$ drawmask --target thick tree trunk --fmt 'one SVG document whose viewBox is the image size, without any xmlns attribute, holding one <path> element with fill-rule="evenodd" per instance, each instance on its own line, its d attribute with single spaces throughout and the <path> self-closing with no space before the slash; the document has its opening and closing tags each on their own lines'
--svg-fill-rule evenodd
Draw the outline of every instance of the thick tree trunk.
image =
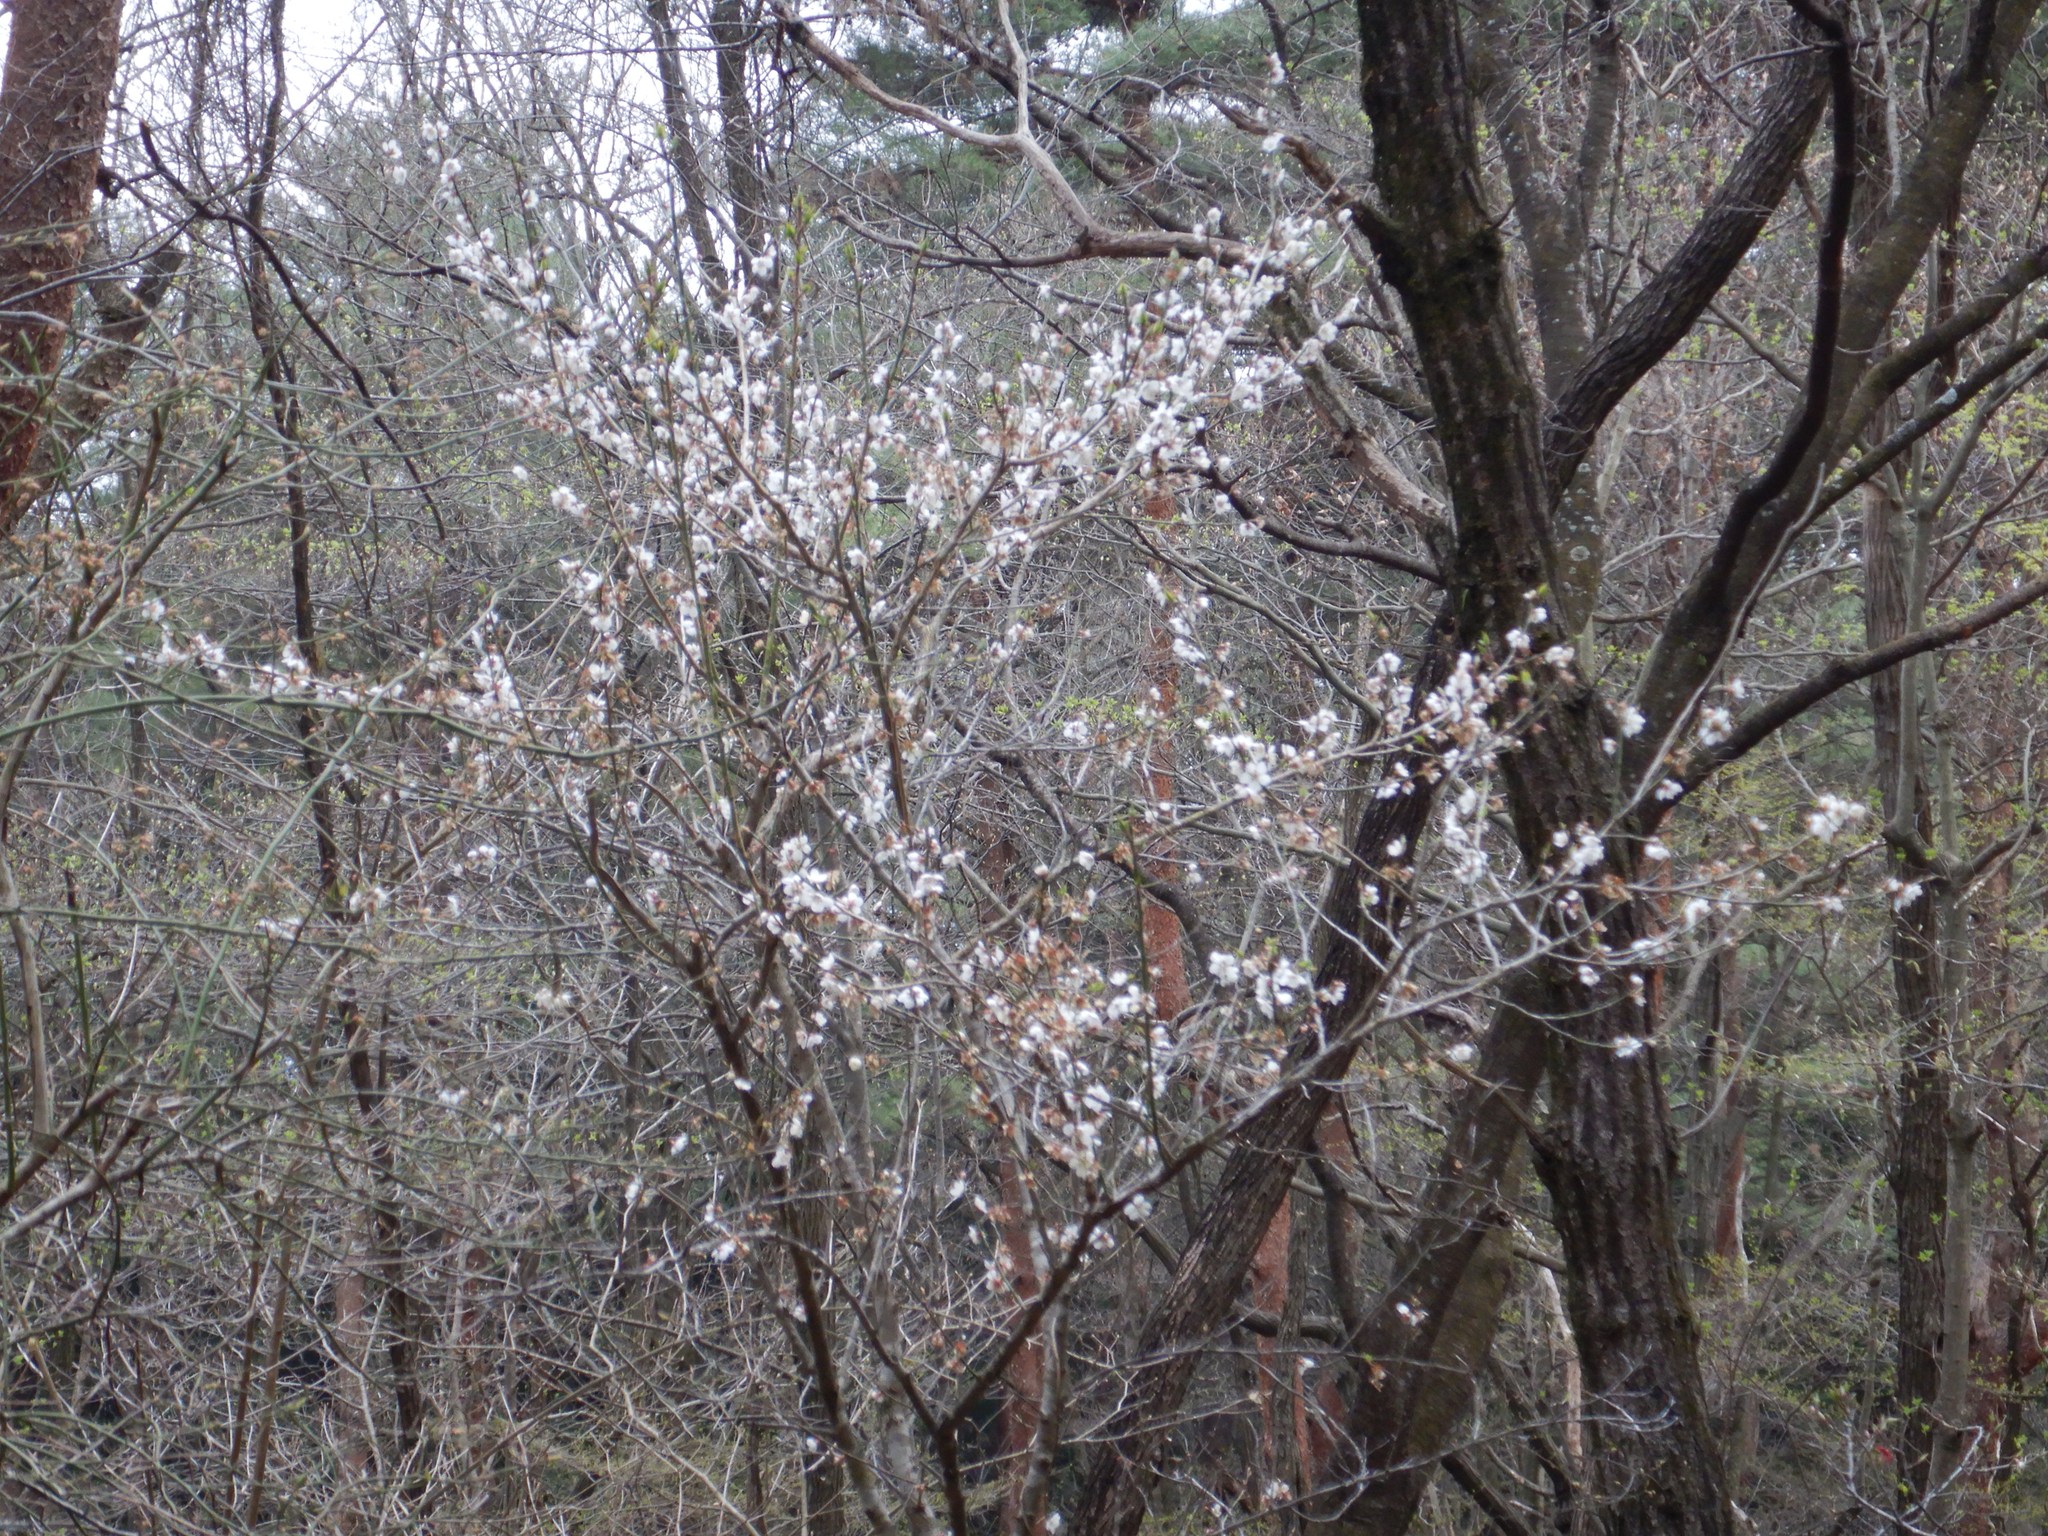
<svg viewBox="0 0 2048 1536">
<path fill-rule="evenodd" d="M 0 97 L 0 537 L 10 533 L 39 488 L 29 473 L 66 335 L 76 276 L 88 241 L 91 206 L 119 54 L 120 0 L 16 0 Z"/>
<path fill-rule="evenodd" d="M 1565 1254 L 1571 1313 L 1594 1414 L 1590 1449 L 1600 1518 L 1610 1532 L 1724 1533 L 1732 1527 L 1719 1450 L 1708 1420 L 1676 1231 L 1674 1159 L 1646 986 L 1605 965 L 1587 943 L 1596 920 L 1605 954 L 1621 954 L 1651 930 L 1652 917 L 1635 898 L 1610 899 L 1582 884 L 1578 916 L 1565 902 L 1551 904 L 1554 953 L 1534 966 L 1524 1009 L 1546 1029 L 1552 1114 L 1535 1139 L 1537 1168 L 1548 1188 Z M 1362 99 L 1375 133 L 1375 177 L 1390 226 L 1375 233 L 1376 249 L 1405 306 L 1432 406 L 1458 527 L 1454 580 L 1462 644 L 1496 655 L 1511 628 L 1556 636 L 1555 619 L 1537 616 L 1533 597 L 1561 581 L 1550 521 L 1555 498 L 1540 442 L 1540 406 L 1523 352 L 1497 225 L 1480 192 L 1476 137 L 1456 8 L 1405 0 L 1361 0 Z M 1592 691 L 1561 668 L 1542 666 L 1521 702 L 1520 745 L 1499 767 L 1524 868 L 1533 873 L 1556 861 L 1555 840 L 1616 823 L 1610 724 Z M 1634 846 L 1613 838 L 1598 869 L 1626 881 L 1636 874 Z"/>
<path fill-rule="evenodd" d="M 1549 1191 L 1567 1266 L 1567 1298 L 1585 1375 L 1593 1488 L 1603 1529 L 1613 1533 L 1724 1533 L 1733 1529 L 1720 1453 L 1708 1416 L 1698 1360 L 1699 1341 L 1677 1248 L 1671 1185 L 1675 1162 L 1653 1047 L 1626 1058 L 1609 1041 L 1584 1044 L 1559 1035 L 1550 1069 L 1556 1117 L 1538 1142 L 1537 1166 Z"/>
<path fill-rule="evenodd" d="M 1817 61 L 1802 58 L 1785 67 L 1753 141 L 1669 270 L 1632 302 L 1585 364 L 1547 425 L 1524 357 L 1496 211 L 1486 206 L 1477 151 L 1476 94 L 1467 78 L 1458 8 L 1423 0 L 1360 0 L 1362 101 L 1373 123 L 1379 206 L 1360 221 L 1412 327 L 1455 517 L 1454 548 L 1436 550 L 1449 593 L 1433 665 L 1445 666 L 1460 649 L 1497 661 L 1510 632 L 1523 626 L 1558 639 L 1558 620 L 1537 617 L 1534 598 L 1546 590 L 1559 613 L 1589 611 L 1599 561 L 1555 552 L 1554 503 L 1614 403 L 1686 331 L 1750 245 L 1790 181 L 1819 110 Z M 1167 1294 L 1141 1338 L 1144 1359 L 1091 1467 L 1075 1524 L 1078 1536 L 1127 1536 L 1142 1518 L 1161 1426 L 1193 1375 L 1197 1344 L 1218 1323 L 1244 1273 L 1262 1226 L 1285 1193 L 1295 1154 L 1332 1091 L 1321 1082 L 1276 1102 L 1246 1131 Z M 1614 732 L 1588 694 L 1570 692 L 1572 744 L 1539 771 L 1511 761 L 1508 775 L 1535 785 L 1517 822 L 1532 869 L 1548 855 L 1553 831 L 1610 824 L 1613 763 L 1604 744 Z M 1384 880 L 1373 911 L 1359 911 L 1356 885 L 1397 835 L 1413 840 L 1430 810 L 1418 774 L 1414 792 L 1371 806 L 1354 839 L 1359 871 L 1340 882 L 1326 920 L 1333 934 L 1360 936 L 1332 950 L 1349 989 L 1345 1017 L 1376 984 L 1400 914 L 1401 892 Z M 1692 700 L 1719 660 L 1718 640 L 1733 631 L 1737 609 L 1724 601 L 1704 625 L 1691 625 L 1662 682 L 1673 699 Z M 1461 1212 L 1424 1251 L 1454 1245 L 1481 1298 L 1492 1282 L 1469 1214 Z M 1346 1486 L 1326 1488 L 1316 1507 L 1328 1515 L 1379 1499 L 1353 1445 Z M 1371 1465 L 1375 1443 L 1416 1445 L 1398 1404 L 1435 1398 L 1397 1384 L 1390 1421 L 1368 1429 L 1362 1454 Z M 1633 1106 L 1661 1130 L 1662 1102 L 1640 1062 L 1628 1069 Z M 1473 1115 L 1508 1119 L 1518 1087 L 1472 1098 Z M 1547 1031 L 1532 1029 L 1512 1053 L 1533 1084 Z M 1619 1213 L 1671 1237 L 1667 1178 L 1658 1207 Z M 1405 1371 L 1430 1372 L 1410 1351 L 1380 1364 L 1379 1387 Z M 1323 1061 L 1330 1079 L 1349 1067 L 1347 1051 Z M 1412 1512 L 1422 1481 L 1387 1507 Z M 1593 1050 L 1616 1066 L 1615 1054 L 1597 1037 Z M 1452 1143 L 1479 1129 L 1461 1124 Z M 1597 155 L 1602 129 L 1587 136 Z M 1710 1499 L 1705 1519 L 1723 1518 Z"/>
<path fill-rule="evenodd" d="M 1674 1192 L 1676 1152 L 1662 1085 L 1649 988 L 1613 969 L 1585 969 L 1573 941 L 1539 967 L 1549 1034 L 1550 1117 L 1534 1139 L 1536 1167 L 1550 1195 L 1566 1266 L 1567 1298 L 1590 1407 L 1588 1450 L 1598 1520 L 1615 1536 L 1660 1532 L 1719 1536 L 1734 1529 L 1721 1452 L 1708 1412 L 1699 1362 L 1699 1337 L 1686 1286 Z M 1601 783 L 1598 741 L 1589 741 L 1577 710 L 1557 709 L 1510 762 L 1510 798 L 1525 859 L 1535 862 L 1540 847 L 1532 828 L 1603 824 L 1609 809 L 1591 801 L 1590 787 Z M 1598 913 L 1607 953 L 1625 953 L 1652 930 L 1654 918 L 1641 900 L 1623 900 Z M 1631 848 L 1616 841 L 1608 846 L 1608 867 L 1626 880 L 1634 876 Z"/>
<path fill-rule="evenodd" d="M 1609 963 L 1654 929 L 1654 916 L 1638 901 L 1580 878 L 1580 912 L 1555 903 L 1549 930 L 1558 950 L 1531 970 L 1542 1017 L 1563 1024 L 1548 1040 L 1552 1114 L 1536 1137 L 1537 1165 L 1553 1199 L 1592 1417 L 1589 1452 L 1598 1518 L 1610 1532 L 1727 1532 L 1734 1520 L 1701 1385 L 1697 1337 L 1677 1248 L 1673 1150 L 1656 1060 L 1653 980 Z M 1456 517 L 1456 548 L 1446 565 L 1461 645 L 1498 660 L 1511 630 L 1527 629 L 1540 653 L 1558 622 L 1535 611 L 1538 593 L 1570 612 L 1581 598 L 1555 545 L 1555 502 L 1590 429 L 1569 410 L 1549 424 L 1551 459 L 1539 448 L 1538 412 L 1493 211 L 1485 201 L 1458 8 L 1403 0 L 1360 0 L 1362 100 L 1373 127 L 1378 206 L 1364 226 L 1410 322 Z M 1715 554 L 1703 564 L 1651 662 L 1640 701 L 1663 726 L 1622 749 L 1619 784 L 1606 759 L 1612 732 L 1593 696 L 1562 669 L 1528 668 L 1516 750 L 1500 764 L 1525 870 L 1542 870 L 1581 828 L 1653 827 L 1662 813 L 1636 809 L 1635 795 L 1667 771 L 1660 759 L 1697 704 L 1804 505 L 1835 393 L 1832 334 L 1839 315 L 1844 351 L 1860 358 L 1904 286 L 1894 248 L 1920 251 L 1934 226 L 1921 207 L 1945 153 L 1966 154 L 2020 22 L 2001 11 L 1995 45 L 1965 61 L 1944 104 L 1944 137 L 1907 179 L 1907 192 L 1838 310 L 1834 303 L 1853 146 L 1853 84 L 1841 40 L 1834 59 L 1836 164 L 1808 394 L 1767 470 L 1737 497 Z M 1627 883 L 1636 872 L 1634 844 L 1610 837 L 1600 873 Z M 1601 361 L 1596 382 L 1565 393 L 1605 399 L 1620 388 Z"/>
</svg>

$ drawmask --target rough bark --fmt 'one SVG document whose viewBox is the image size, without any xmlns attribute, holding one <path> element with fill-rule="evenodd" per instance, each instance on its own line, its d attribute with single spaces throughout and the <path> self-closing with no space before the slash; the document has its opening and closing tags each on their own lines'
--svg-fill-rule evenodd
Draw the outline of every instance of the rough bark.
<svg viewBox="0 0 2048 1536">
<path fill-rule="evenodd" d="M 0 537 L 11 533 L 39 488 L 30 472 L 68 327 L 76 275 L 88 244 L 91 204 L 119 53 L 121 7 L 117 0 L 16 0 L 4 76 L 0 81 Z"/>
<path fill-rule="evenodd" d="M 1540 594 L 1562 592 L 1567 574 L 1553 532 L 1558 497 L 1608 409 L 1694 324 L 1796 170 L 1820 108 L 1820 79 L 1831 82 L 1835 169 L 1823 227 L 1808 376 L 1765 469 L 1740 492 L 1651 657 L 1637 700 L 1651 727 L 1622 747 L 1619 776 L 1607 751 L 1615 727 L 1597 696 L 1566 671 L 1536 669 L 1501 718 L 1518 722 L 1523 746 L 1500 769 L 1525 867 L 1541 868 L 1559 831 L 1619 825 L 1647 835 L 1669 810 L 1648 793 L 1667 775 L 1669 754 L 1811 502 L 1866 364 L 1846 350 L 1845 292 L 1866 313 L 1893 308 L 1899 292 L 1877 262 L 1844 287 L 1857 109 L 1849 36 L 1829 10 L 1803 5 L 1819 47 L 1784 63 L 1761 131 L 1731 180 L 1739 187 L 1709 211 L 1719 216 L 1616 322 L 1611 356 L 1596 341 L 1562 411 L 1545 417 L 1523 348 L 1496 211 L 1485 206 L 1477 148 L 1477 103 L 1457 8 L 1404 0 L 1360 0 L 1362 100 L 1373 129 L 1377 201 L 1361 224 L 1408 320 L 1447 484 L 1455 531 L 1436 561 L 1449 595 L 1451 646 L 1498 659 L 1510 629 L 1528 628 L 1538 650 L 1561 634 L 1535 612 Z M 1585 941 L 1595 921 L 1608 955 L 1653 931 L 1654 913 L 1585 884 L 1577 916 L 1561 910 L 1549 932 L 1557 955 L 1531 967 L 1554 1111 L 1537 1136 L 1538 1166 L 1556 1207 L 1586 1379 L 1595 1516 L 1612 1531 L 1726 1531 L 1734 1520 L 1704 1399 L 1676 1232 L 1673 1150 L 1654 1046 L 1655 983 L 1599 964 Z M 1163 1418 L 1193 1374 L 1194 1349 L 1241 1278 L 1257 1233 L 1245 1210 L 1268 1211 L 1284 1189 L 1284 1168 L 1258 1170 L 1252 1158 L 1287 1159 L 1315 1117 L 1290 1098 L 1261 1120 L 1264 1148 L 1242 1146 L 1143 1343 L 1147 1357 L 1091 1471 L 1076 1527 L 1094 1536 L 1136 1528 Z M 2011 49 L 1995 39 L 1960 65 L 1935 136 L 1967 153 L 1983 125 L 1982 98 Z M 1932 174 L 1923 156 L 1872 240 L 1872 252 L 1932 236 L 1917 188 Z M 1360 1486 L 1329 1489 L 1338 1519 L 1368 1497 L 1375 1476 L 1368 1447 Z M 1631 840 L 1612 837 L 1602 873 L 1627 881 L 1636 873 Z M 2012 13 L 1997 13 L 1997 38 L 2014 38 Z"/>
<path fill-rule="evenodd" d="M 1627 1054 L 1610 1026 L 1600 1039 L 1555 1033 L 1550 1071 L 1555 1116 L 1537 1141 L 1537 1167 L 1550 1194 L 1567 1269 L 1567 1301 L 1584 1370 L 1590 1417 L 1588 1447 L 1599 1521 L 1610 1533 L 1722 1533 L 1734 1530 L 1721 1453 L 1707 1410 L 1698 1357 L 1699 1340 L 1677 1248 L 1672 1183 L 1675 1161 L 1654 1047 Z M 1594 1017 L 1613 1018 L 1618 1010 L 1610 1004 Z M 1575 1031 L 1590 1022 L 1582 1013 L 1573 1022 Z"/>
<path fill-rule="evenodd" d="M 1699 1374 L 1696 1335 L 1678 1255 L 1672 1185 L 1674 1155 L 1644 991 L 1584 962 L 1585 931 L 1562 905 L 1553 908 L 1555 954 L 1531 968 L 1528 1016 L 1569 1026 L 1546 1035 L 1553 1113 L 1535 1139 L 1536 1165 L 1552 1197 L 1590 1401 L 1598 1405 L 1593 1430 L 1594 1487 L 1609 1531 L 1724 1532 L 1732 1521 Z M 1553 585 L 1558 561 L 1548 531 L 1554 497 L 1541 443 L 1541 417 L 1519 338 L 1496 224 L 1481 195 L 1472 104 L 1455 8 L 1391 0 L 1361 0 L 1362 100 L 1375 132 L 1375 175 L 1388 225 L 1374 234 L 1377 254 L 1406 311 L 1435 418 L 1456 520 L 1456 568 L 1451 574 L 1462 643 L 1494 652 L 1509 629 L 1527 624 L 1541 645 L 1546 625 L 1534 612 L 1533 594 Z M 1517 843 L 1531 871 L 1550 859 L 1554 832 L 1613 824 L 1610 726 L 1593 691 L 1561 669 L 1530 684 L 1520 748 L 1500 766 Z M 1650 915 L 1629 898 L 1610 902 L 1587 890 L 1584 917 L 1602 921 L 1607 950 L 1621 951 L 1650 930 Z M 1618 840 L 1607 846 L 1606 868 L 1625 879 L 1635 873 L 1633 850 Z"/>
<path fill-rule="evenodd" d="M 1739 159 L 1673 258 L 1633 296 L 1586 353 L 1569 380 L 1560 385 L 1545 428 L 1556 483 L 1562 485 L 1591 446 L 1597 429 L 1631 388 L 1692 326 L 1753 244 L 1791 184 L 1822 111 L 1826 73 L 1817 53 L 1799 52 L 1784 60 L 1760 107 L 1756 126 Z"/>
</svg>

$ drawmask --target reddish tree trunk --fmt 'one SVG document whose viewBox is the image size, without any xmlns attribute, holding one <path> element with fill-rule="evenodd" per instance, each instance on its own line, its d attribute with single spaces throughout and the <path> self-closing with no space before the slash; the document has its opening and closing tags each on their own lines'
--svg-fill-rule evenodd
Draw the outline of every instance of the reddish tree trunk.
<svg viewBox="0 0 2048 1536">
<path fill-rule="evenodd" d="M 1178 702 L 1178 667 L 1172 630 L 1162 617 L 1150 626 L 1141 662 L 1139 688 L 1141 703 L 1156 711 L 1159 723 L 1145 769 L 1149 811 L 1154 817 L 1169 817 L 1177 799 L 1177 777 L 1172 757 L 1171 719 Z M 1185 1013 L 1192 1003 L 1182 924 L 1174 912 L 1161 901 L 1144 899 L 1140 930 L 1155 1009 L 1161 1019 L 1170 1021 Z M 1283 1195 L 1253 1254 L 1248 1276 L 1251 1307 L 1278 1319 L 1288 1305 L 1292 1219 L 1291 1200 Z M 1262 1461 L 1273 1477 L 1292 1481 L 1281 1463 L 1279 1424 L 1274 1415 L 1276 1400 L 1284 1413 L 1298 1407 L 1298 1393 L 1280 1358 L 1285 1341 L 1263 1333 L 1255 1339 Z M 1174 881 L 1178 874 L 1167 845 L 1155 840 L 1140 866 L 1147 879 Z M 1143 514 L 1154 522 L 1170 522 L 1176 511 L 1174 495 L 1162 485 L 1148 491 Z"/>
<path fill-rule="evenodd" d="M 74 284 L 88 240 L 88 222 L 119 53 L 120 0 L 16 0 L 0 101 L 0 535 L 10 534 L 38 488 L 28 475 L 72 306 Z"/>
<path fill-rule="evenodd" d="M 1007 1393 L 1000 1416 L 1001 1454 L 1007 1480 L 1002 1529 L 1008 1533 L 1026 1529 L 1020 1524 L 1022 1495 L 1033 1449 L 1040 1429 L 1045 1366 L 1043 1338 L 1033 1335 L 1013 1357 L 1006 1376 Z M 992 1216 L 1009 1263 L 1011 1289 L 1019 1308 L 1027 1308 L 1039 1295 L 1039 1282 L 1028 1225 L 1019 1164 L 1014 1156 L 1006 1154 L 997 1161 L 1000 1204 Z M 1025 1536 L 1043 1536 L 1043 1515 L 1032 1520 Z"/>
<path fill-rule="evenodd" d="M 1158 721 L 1145 767 L 1148 820 L 1177 802 L 1177 782 L 1172 755 L 1171 719 L 1178 703 L 1178 667 L 1173 648 L 1174 636 L 1162 617 L 1150 626 L 1140 664 L 1139 690 L 1141 706 L 1155 710 Z M 1190 1006 L 1191 994 L 1187 976 L 1181 923 L 1169 906 L 1148 897 L 1142 903 L 1141 936 L 1155 1009 L 1160 1019 L 1172 1021 Z M 1140 866 L 1147 880 L 1175 880 L 1176 871 L 1167 846 L 1155 840 Z M 1171 519 L 1176 508 L 1173 494 L 1160 486 L 1147 494 L 1144 511 L 1147 518 L 1161 523 Z"/>
</svg>

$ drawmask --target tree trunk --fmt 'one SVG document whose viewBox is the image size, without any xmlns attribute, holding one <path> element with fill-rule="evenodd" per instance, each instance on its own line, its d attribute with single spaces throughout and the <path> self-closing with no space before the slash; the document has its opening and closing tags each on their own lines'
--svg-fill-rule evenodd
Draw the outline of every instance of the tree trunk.
<svg viewBox="0 0 2048 1536">
<path fill-rule="evenodd" d="M 1895 1199 L 1899 1289 L 1895 1389 L 1900 1419 L 1900 1499 L 1913 1506 L 1927 1495 L 1934 1430 L 1934 1407 L 1940 1392 L 1945 1276 L 1943 1233 L 1947 1208 L 1952 1085 L 1944 1023 L 1943 883 L 1932 859 L 1933 805 L 1924 760 L 1918 667 L 1910 664 L 1874 677 L 1871 690 L 1876 766 L 1891 853 L 1892 889 L 1889 948 L 1900 1035 L 1897 1143 L 1888 1176 Z M 1865 491 L 1865 623 L 1868 642 L 1879 645 L 1909 630 L 1920 604 L 1916 530 L 1909 525 L 1901 498 L 1890 484 L 1875 482 Z"/>
<path fill-rule="evenodd" d="M 1698 1080 L 1702 1123 L 1691 1135 L 1688 1178 L 1693 1230 L 1692 1245 L 1699 1281 L 1710 1290 L 1739 1283 L 1746 1257 L 1743 1240 L 1747 1129 L 1751 1111 L 1749 1085 L 1744 1074 L 1739 944 L 1725 944 L 1713 959 L 1707 982 L 1706 1015 L 1699 1054 Z"/>
<path fill-rule="evenodd" d="M 1034 1336 L 1019 1349 L 1009 1365 L 999 1419 L 1001 1468 L 1005 1484 L 1002 1527 L 1005 1536 L 1043 1536 L 1043 1516 L 1026 1523 L 1023 1499 L 1030 1463 L 1041 1429 L 1041 1404 L 1046 1378 L 1043 1340 Z M 996 1160 L 999 1203 L 990 1216 L 1008 1261 L 1012 1294 L 1019 1309 L 1028 1307 L 1039 1295 L 1038 1266 L 1028 1221 L 1017 1156 L 1007 1150 Z"/>
<path fill-rule="evenodd" d="M 1706 1414 L 1697 1343 L 1677 1242 L 1673 1147 L 1657 1060 L 1647 978 L 1604 963 L 1653 931 L 1653 917 L 1638 899 L 1582 884 L 1572 905 L 1550 902 L 1551 953 L 1533 964 L 1523 1014 L 1533 1021 L 1569 1020 L 1568 1028 L 1545 1031 L 1552 1114 L 1535 1139 L 1536 1167 L 1552 1197 L 1589 1401 L 1598 1405 L 1588 1444 L 1600 1518 L 1611 1533 L 1730 1531 L 1720 1452 Z M 1496 220 L 1484 202 L 1457 9 L 1411 0 L 1361 0 L 1362 99 L 1375 133 L 1374 175 L 1389 224 L 1374 233 L 1375 247 L 1410 321 L 1457 515 L 1454 579 L 1462 646 L 1504 657 L 1510 632 L 1528 629 L 1538 650 L 1559 633 L 1555 616 L 1537 614 L 1534 597 L 1563 581 L 1550 525 L 1555 471 L 1542 450 L 1540 403 L 1529 374 Z M 1517 751 L 1503 755 L 1499 770 L 1525 870 L 1555 865 L 1557 842 L 1620 820 L 1609 750 L 1616 733 L 1593 691 L 1562 665 L 1531 663 L 1525 687 L 1500 713 L 1523 722 Z M 1626 883 L 1636 877 L 1637 844 L 1611 838 L 1595 868 Z"/>
<path fill-rule="evenodd" d="M 1973 1192 L 1977 1148 L 1982 1138 L 1974 1107 L 1960 1093 L 1946 1141 L 1946 1182 L 1942 1232 L 1943 1285 L 1939 1345 L 1939 1384 L 1932 1412 L 1933 1426 L 1925 1500 L 1936 1530 L 1962 1530 L 1987 1481 L 1982 1475 L 1995 1455 L 1995 1445 L 1984 1444 L 1980 1425 L 1971 1411 L 1971 1382 L 1974 1249 L 1976 1245 Z"/>
<path fill-rule="evenodd" d="M 91 204 L 119 55 L 120 0 L 16 0 L 0 97 L 0 536 L 9 535 L 40 488 L 29 473 L 68 328 L 76 276 L 88 241 Z"/>
<path fill-rule="evenodd" d="M 1734 1530 L 1721 1454 L 1707 1409 L 1699 1361 L 1699 1342 L 1678 1248 L 1672 1182 L 1677 1164 L 1654 1045 L 1634 1044 L 1652 1038 L 1649 1021 L 1624 998 L 1601 998 L 1595 989 L 1560 987 L 1552 974 L 1551 1016 L 1572 1019 L 1571 1031 L 1552 1034 L 1549 1070 L 1553 1115 L 1535 1140 L 1536 1166 L 1549 1192 L 1566 1265 L 1567 1297 L 1592 1410 L 1587 1446 L 1599 1520 L 1615 1536 L 1660 1532 L 1714 1535 Z M 1642 932 L 1626 907 L 1607 914 L 1607 942 L 1623 948 Z"/>
<path fill-rule="evenodd" d="M 772 298 L 777 288 L 773 266 L 754 267 L 757 262 L 773 259 L 773 219 L 761 131 L 750 87 L 748 60 L 759 48 L 764 33 L 758 13 L 750 13 L 742 0 L 712 0 L 708 17 L 719 106 L 721 143 L 732 210 L 732 230 L 736 248 L 736 276 L 741 286 L 749 282 Z"/>
</svg>

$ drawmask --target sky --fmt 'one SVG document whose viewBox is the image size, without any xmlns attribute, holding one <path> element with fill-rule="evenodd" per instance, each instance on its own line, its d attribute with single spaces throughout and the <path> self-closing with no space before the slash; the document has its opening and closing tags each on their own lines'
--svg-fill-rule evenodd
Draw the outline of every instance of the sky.
<svg viewBox="0 0 2048 1536">
<path fill-rule="evenodd" d="M 299 54 L 303 63 L 317 67 L 330 66 L 344 56 L 362 37 L 374 18 L 363 12 L 358 0 L 286 0 L 286 27 L 288 52 Z"/>
</svg>

